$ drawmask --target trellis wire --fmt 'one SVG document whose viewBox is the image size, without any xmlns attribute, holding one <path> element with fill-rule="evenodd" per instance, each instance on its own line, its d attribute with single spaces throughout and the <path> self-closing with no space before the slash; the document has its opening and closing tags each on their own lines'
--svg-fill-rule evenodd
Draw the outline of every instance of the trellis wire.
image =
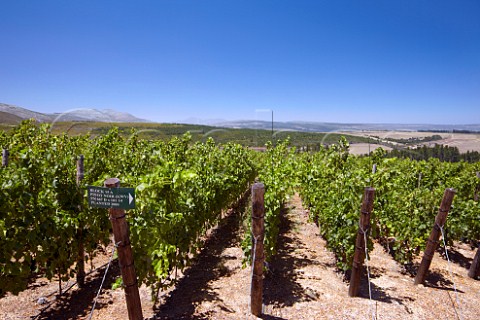
<svg viewBox="0 0 480 320">
<path fill-rule="evenodd" d="M 260 237 L 260 235 L 259 235 L 256 237 L 252 234 L 254 241 L 253 253 L 251 267 L 251 278 L 253 281 L 254 271 L 254 266 L 256 255 L 256 248 L 258 240 Z M 251 300 L 249 300 L 249 306 L 248 304 L 249 311 L 251 308 Z M 249 295 L 250 293 L 250 287 L 248 293 Z"/>
<path fill-rule="evenodd" d="M 372 320 L 374 320 L 376 319 L 374 310 L 373 305 L 372 294 L 370 277 L 369 266 L 368 261 L 369 263 L 368 254 L 368 245 L 367 240 L 366 231 L 361 228 L 361 225 L 360 227 L 364 237 L 365 251 L 365 263 L 367 274 L 368 283 L 369 295 L 370 303 L 370 307 L 372 314 Z"/>
<path fill-rule="evenodd" d="M 88 320 L 91 320 L 93 315 L 98 298 L 100 294 L 110 266 L 113 259 L 114 254 L 116 249 L 120 243 L 121 242 L 119 242 L 115 244 L 112 250 L 111 256 L 108 264 L 105 271 L 102 281 L 94 301 Z"/>
<path fill-rule="evenodd" d="M 450 261 L 446 244 L 444 230 L 442 226 L 439 226 L 440 230 L 441 230 L 443 243 L 446 256 L 448 262 L 447 264 L 450 277 L 453 284 L 455 295 L 455 297 L 459 312 L 458 315 L 460 319 L 461 320 L 463 320 L 463 316 L 461 307 L 456 286 L 456 285 L 450 265 Z"/>
</svg>

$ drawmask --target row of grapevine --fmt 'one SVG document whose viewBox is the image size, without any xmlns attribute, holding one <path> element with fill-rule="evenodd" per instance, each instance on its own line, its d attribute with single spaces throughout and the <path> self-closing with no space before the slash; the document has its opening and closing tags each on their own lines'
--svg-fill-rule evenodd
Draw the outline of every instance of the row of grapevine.
<svg viewBox="0 0 480 320">
<path fill-rule="evenodd" d="M 37 127 L 31 123 L 26 123 L 14 130 L 8 135 L 2 135 L 1 145 L 10 149 L 10 159 L 8 167 L 0 169 L 0 286 L 2 293 L 9 291 L 16 293 L 24 289 L 33 273 L 40 273 L 49 278 L 58 275 L 63 278 L 68 278 L 72 272 L 70 268 L 77 259 L 79 241 L 83 242 L 86 251 L 92 253 L 99 243 L 107 243 L 108 239 L 108 218 L 94 211 L 79 211 L 83 204 L 83 193 L 76 183 L 75 159 L 86 142 L 86 138 L 70 138 L 66 136 L 51 136 L 47 126 Z M 81 224 L 85 229 L 83 240 L 78 239 L 78 229 Z"/>
<path fill-rule="evenodd" d="M 199 244 L 200 236 L 218 221 L 221 212 L 244 193 L 255 176 L 255 172 L 249 151 L 237 145 L 228 144 L 219 149 L 212 140 L 202 143 L 193 144 L 189 135 L 166 142 L 141 140 L 133 131 L 129 138 L 122 138 L 115 128 L 106 134 L 92 139 L 86 136 L 75 137 L 51 135 L 48 124 L 39 126 L 32 122 L 26 122 L 8 133 L 1 132 L 0 145 L 10 150 L 9 166 L 0 169 L 0 294 L 7 292 L 17 293 L 25 288 L 33 275 L 43 275 L 50 279 L 56 276 L 66 279 L 76 271 L 72 267 L 78 259 L 78 249 L 82 244 L 88 257 L 92 257 L 99 245 L 107 245 L 110 237 L 110 222 L 104 209 L 89 208 L 86 203 L 85 190 L 87 185 L 101 186 L 107 177 L 120 177 L 122 185 L 136 188 L 137 198 L 137 208 L 128 213 L 132 245 L 136 258 L 136 266 L 140 281 L 156 286 L 160 281 L 165 279 L 174 268 L 183 268 Z M 85 154 L 85 175 L 81 184 L 77 186 L 75 161 L 79 154 Z"/>
<path fill-rule="evenodd" d="M 156 290 L 160 289 L 160 284 L 170 277 L 172 270 L 183 269 L 201 244 L 200 237 L 210 228 L 219 221 L 221 211 L 226 209 L 244 193 L 254 178 L 255 172 L 247 150 L 238 145 L 228 144 L 219 149 L 210 138 L 206 143 L 199 143 L 189 146 L 189 138 L 175 139 L 161 148 L 154 150 L 155 166 L 149 173 L 141 176 L 126 176 L 126 184 L 137 185 L 137 208 L 130 213 L 128 222 L 130 226 L 132 242 L 139 280 L 146 283 Z"/>
<path fill-rule="evenodd" d="M 410 263 L 425 246 L 442 198 L 445 188 L 453 188 L 456 192 L 452 207 L 448 217 L 445 229 L 448 241 L 459 240 L 469 241 L 473 243 L 480 239 L 480 222 L 478 218 L 480 210 L 480 203 L 474 200 L 475 188 L 480 182 L 474 173 L 480 169 L 479 163 L 471 164 L 463 162 L 455 163 L 441 162 L 437 159 L 430 159 L 426 161 L 417 161 L 394 159 L 382 159 L 373 180 L 378 196 L 375 206 L 376 221 L 378 226 L 378 234 L 391 249 L 396 260 L 402 263 Z M 394 240 L 388 244 L 389 239 Z"/>
<path fill-rule="evenodd" d="M 266 144 L 267 150 L 263 153 L 257 154 L 258 175 L 257 179 L 265 185 L 264 203 L 265 209 L 265 215 L 264 219 L 265 227 L 264 247 L 265 253 L 265 258 L 268 260 L 275 254 L 277 246 L 277 241 L 279 233 L 281 211 L 288 200 L 289 196 L 293 193 L 296 185 L 295 149 L 289 147 L 289 140 L 279 141 L 275 146 L 270 142 Z M 251 234 L 247 232 L 243 241 L 242 245 L 246 261 L 250 261 L 252 249 L 252 243 Z"/>
<path fill-rule="evenodd" d="M 386 158 L 383 150 L 378 149 L 368 157 L 350 156 L 348 142 L 343 138 L 337 144 L 313 154 L 296 154 L 286 141 L 267 145 L 266 153 L 254 153 L 238 145 L 226 144 L 220 148 L 210 139 L 203 143 L 192 143 L 190 134 L 167 142 L 141 140 L 133 130 L 129 138 L 123 138 L 115 128 L 97 138 L 60 136 L 50 134 L 48 125 L 37 126 L 34 122 L 25 122 L 9 133 L 0 132 L 0 146 L 10 149 L 10 164 L 0 170 L 0 295 L 6 292 L 16 293 L 26 288 L 33 274 L 44 275 L 50 279 L 56 276 L 65 279 L 73 275 L 80 248 L 91 258 L 98 246 L 108 244 L 110 237 L 110 222 L 104 209 L 89 208 L 86 203 L 85 190 L 87 185 L 101 186 L 107 177 L 120 177 L 123 186 L 136 188 L 136 209 L 129 211 L 128 220 L 139 281 L 149 284 L 155 293 L 164 284 L 173 284 L 172 271 L 186 267 L 200 245 L 202 235 L 219 221 L 222 212 L 243 194 L 255 177 L 265 184 L 265 252 L 267 261 L 275 254 L 282 208 L 298 185 L 303 200 L 310 210 L 310 218 L 317 222 L 329 248 L 337 255 L 339 269 L 348 270 L 351 266 L 358 223 L 359 208 L 364 186 L 377 188 L 371 226 L 373 237 L 380 239 L 400 263 L 410 263 L 425 246 L 443 191 L 447 187 L 455 188 L 457 193 L 446 227 L 449 241 L 456 239 L 476 241 L 480 238 L 479 202 L 473 198 L 480 182 L 474 173 L 480 171 L 480 163 L 444 163 L 434 159 L 426 161 Z M 79 154 L 85 154 L 85 175 L 81 184 L 77 186 L 75 162 Z M 247 261 L 251 255 L 252 245 L 251 234 L 247 232 L 242 245 Z M 372 172 L 373 163 L 378 170 Z"/>
<path fill-rule="evenodd" d="M 369 185 L 370 176 L 368 163 L 364 159 L 352 157 L 349 153 L 349 146 L 347 140 L 342 138 L 337 145 L 333 145 L 327 149 L 323 149 L 314 154 L 302 154 L 299 160 L 300 184 L 300 193 L 305 206 L 309 208 L 309 217 L 319 225 L 321 235 L 326 239 L 328 248 L 334 252 L 337 257 L 337 264 L 340 270 L 350 269 L 355 248 L 355 240 L 358 228 L 359 210 L 364 187 Z"/>
<path fill-rule="evenodd" d="M 480 224 L 478 217 L 480 210 L 480 203 L 474 200 L 474 194 L 479 182 L 475 174 L 480 169 L 480 163 L 470 164 L 464 162 L 452 163 L 440 162 L 437 158 L 426 161 L 416 161 L 407 159 L 385 158 L 385 152 L 381 149 L 376 149 L 368 158 L 349 155 L 349 144 L 344 138 L 337 144 L 313 154 L 302 154 L 300 161 L 300 191 L 304 202 L 310 209 L 310 217 L 318 223 L 322 235 L 326 238 L 328 247 L 336 254 L 339 268 L 344 271 L 351 268 L 362 193 L 365 186 L 373 186 L 376 190 L 374 208 L 371 225 L 371 234 L 382 242 L 393 255 L 396 260 L 402 263 L 410 263 L 424 248 L 434 221 L 445 188 L 449 187 L 457 190 L 452 209 L 445 228 L 449 240 L 468 240 L 475 241 L 480 239 Z M 371 171 L 374 163 L 377 171 Z M 369 242 L 370 250 L 373 244 Z"/>
</svg>

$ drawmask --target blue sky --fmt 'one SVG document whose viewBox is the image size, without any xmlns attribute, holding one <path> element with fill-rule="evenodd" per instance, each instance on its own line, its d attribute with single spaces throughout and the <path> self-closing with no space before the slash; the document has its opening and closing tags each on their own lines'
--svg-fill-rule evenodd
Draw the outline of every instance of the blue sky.
<svg viewBox="0 0 480 320">
<path fill-rule="evenodd" d="M 475 0 L 445 1 L 441 0 L 315 1 L 178 0 L 124 1 L 83 0 L 71 1 L 0 0 L 0 102 L 13 104 L 42 112 L 60 112 L 75 108 L 114 109 L 159 122 L 179 121 L 190 118 L 251 119 L 270 120 L 270 114 L 259 109 L 273 109 L 277 121 L 297 120 L 331 122 L 467 124 L 480 122 L 480 2 Z"/>
</svg>

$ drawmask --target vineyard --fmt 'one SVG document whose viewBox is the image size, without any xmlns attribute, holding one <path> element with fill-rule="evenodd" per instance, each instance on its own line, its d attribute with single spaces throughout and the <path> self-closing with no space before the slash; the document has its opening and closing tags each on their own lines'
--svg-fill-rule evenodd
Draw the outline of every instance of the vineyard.
<svg viewBox="0 0 480 320">
<path fill-rule="evenodd" d="M 400 264 L 411 264 L 421 249 L 424 249 L 438 209 L 445 187 L 455 188 L 456 194 L 446 231 L 448 241 L 460 240 L 475 245 L 480 237 L 480 229 L 478 193 L 479 179 L 476 174 L 480 169 L 480 164 L 455 163 L 441 162 L 437 159 L 422 161 L 401 160 L 394 158 L 386 159 L 382 150 L 378 149 L 369 157 L 351 157 L 348 152 L 348 142 L 343 138 L 339 144 L 311 155 L 305 155 L 301 162 L 300 177 L 300 188 L 304 202 L 310 207 L 311 218 L 318 221 L 322 235 L 328 241 L 330 249 L 337 255 L 339 268 L 346 271 L 351 267 L 358 219 L 358 209 L 364 186 L 372 186 L 377 190 L 371 229 L 372 236 L 380 241 Z"/>
<path fill-rule="evenodd" d="M 287 249 L 295 241 L 287 223 L 297 221 L 303 243 L 322 241 L 329 252 L 314 252 L 319 260 L 331 259 L 331 265 L 325 262 L 332 277 L 340 280 L 339 286 L 349 282 L 359 233 L 365 234 L 367 263 L 376 256 L 389 257 L 412 283 L 433 227 L 441 232 L 439 251 L 450 262 L 446 248 L 456 248 L 453 252 L 460 256 L 460 246 L 468 257 L 461 267 L 468 274 L 480 239 L 480 163 L 444 162 L 434 158 L 420 161 L 387 157 L 381 148 L 366 156 L 354 156 L 349 153 L 349 142 L 343 137 L 335 144 L 312 152 L 298 152 L 286 140 L 267 143 L 265 152 L 256 152 L 237 144 L 217 144 L 211 137 L 204 142 L 194 142 L 188 133 L 167 142 L 143 139 L 134 131 L 127 137 L 116 128 L 95 137 L 52 134 L 49 126 L 27 121 L 8 132 L 0 131 L 0 146 L 8 152 L 8 159 L 0 171 L 0 302 L 30 290 L 38 279 L 48 279 L 51 283 L 58 282 L 57 294 L 61 296 L 62 283 L 75 280 L 80 290 L 89 286 L 84 269 L 102 257 L 107 258 L 113 247 L 111 222 L 105 209 L 93 208 L 87 204 L 87 186 L 102 186 L 107 178 L 119 177 L 122 187 L 135 188 L 136 208 L 127 211 L 127 222 L 138 284 L 149 291 L 148 303 L 156 310 L 161 310 L 166 296 L 188 285 L 188 273 L 196 268 L 207 245 L 227 223 L 231 223 L 228 233 L 239 234 L 234 246 L 241 267 L 231 277 L 239 283 L 247 281 L 256 243 L 251 234 L 252 212 L 248 199 L 252 184 L 257 180 L 265 185 L 263 220 L 265 224 L 264 246 L 265 272 L 264 312 L 273 316 L 275 308 L 292 307 L 286 302 L 280 304 L 268 290 L 286 290 L 304 302 L 322 303 L 322 292 L 306 282 L 308 295 L 290 283 L 299 277 L 285 266 L 285 255 L 308 260 L 297 253 L 302 247 Z M 376 189 L 370 223 L 365 229 L 359 230 L 360 207 L 366 185 Z M 454 188 L 455 194 L 445 225 L 435 221 L 445 188 Z M 452 306 L 459 318 L 468 319 L 478 309 L 464 310 L 458 300 Z M 478 281 L 464 277 L 461 284 L 479 288 Z M 114 277 L 109 289 L 124 286 L 121 277 Z M 282 279 L 290 275 L 290 282 L 282 288 L 273 279 Z M 76 165 L 82 155 L 85 171 L 79 176 Z M 388 314 L 372 316 L 366 312 L 365 317 L 388 318 Z M 231 318 L 245 318 L 248 304 L 242 314 Z M 301 213 L 291 206 L 304 207 Z M 245 291 L 230 294 L 249 295 Z M 241 296 L 238 305 L 246 304 Z M 196 318 L 211 318 L 208 314 Z M 319 236 L 305 236 L 317 232 Z"/>
<path fill-rule="evenodd" d="M 221 212 L 242 196 L 256 173 L 246 150 L 237 145 L 225 145 L 221 150 L 210 140 L 203 144 L 199 143 L 191 145 L 189 135 L 173 139 L 167 143 L 138 140 L 134 132 L 128 140 L 120 138 L 117 130 L 113 129 L 105 135 L 93 140 L 83 137 L 56 136 L 49 134 L 48 126 L 37 127 L 31 123 L 27 123 L 2 138 L 2 144 L 8 148 L 10 154 L 9 165 L 2 169 L 0 178 L 1 184 L 1 263 L 0 294 L 7 292 L 17 293 L 25 289 L 32 272 L 44 274 L 50 280 L 54 275 L 65 280 L 74 273 L 72 267 L 78 258 L 78 248 L 84 247 L 87 258 L 95 254 L 95 247 L 109 242 L 110 222 L 104 210 L 89 208 L 85 202 L 85 185 L 102 185 L 105 179 L 115 176 L 122 177 L 122 184 L 126 186 L 136 186 L 138 207 L 130 213 L 129 220 L 131 239 L 133 243 L 139 281 L 151 285 L 153 290 L 160 290 L 159 284 L 170 278 L 172 271 L 186 267 L 190 256 L 199 246 L 198 238 L 219 220 Z M 87 169 L 81 183 L 77 185 L 75 162 L 80 153 L 84 156 Z"/>
</svg>

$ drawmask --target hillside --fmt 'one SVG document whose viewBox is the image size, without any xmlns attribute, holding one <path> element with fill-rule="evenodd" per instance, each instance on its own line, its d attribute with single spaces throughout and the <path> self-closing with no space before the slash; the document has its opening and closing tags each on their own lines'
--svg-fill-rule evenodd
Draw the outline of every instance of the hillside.
<svg viewBox="0 0 480 320">
<path fill-rule="evenodd" d="M 40 122 L 50 122 L 50 123 L 59 121 L 102 122 L 128 122 L 132 123 L 143 122 L 148 122 L 147 120 L 138 118 L 128 113 L 116 111 L 111 109 L 100 110 L 89 108 L 74 109 L 59 113 L 55 113 L 51 114 L 32 111 L 22 107 L 1 103 L 0 104 L 0 109 L 1 115 L 0 120 L 0 124 L 11 124 L 7 121 L 12 117 L 16 117 L 20 119 L 35 119 Z"/>
<path fill-rule="evenodd" d="M 140 119 L 130 114 L 113 110 L 81 109 L 71 110 L 65 113 L 45 114 L 19 107 L 0 103 L 0 129 L 9 130 L 24 119 L 33 118 L 40 122 L 47 122 L 52 124 L 52 132 L 57 133 L 67 133 L 71 135 L 88 134 L 95 135 L 104 134 L 114 126 L 118 127 L 121 134 L 128 137 L 133 129 L 137 130 L 141 138 L 168 140 L 175 136 L 190 132 L 194 141 L 204 141 L 210 136 L 218 143 L 236 142 L 244 146 L 257 147 L 263 147 L 267 141 L 272 141 L 271 121 L 248 121 L 218 122 L 214 125 L 180 123 L 155 123 Z M 437 143 L 442 145 L 457 146 L 460 152 L 475 151 L 480 151 L 480 125 L 437 125 L 393 124 L 361 124 L 306 122 L 274 122 L 274 140 L 283 140 L 290 137 L 291 145 L 317 151 L 318 146 L 337 142 L 341 135 L 346 136 L 351 145 L 351 152 L 355 154 L 365 154 L 381 145 L 387 150 L 406 147 L 414 148 L 424 145 L 432 147 Z M 432 137 L 438 137 L 432 141 Z"/>
<path fill-rule="evenodd" d="M 50 115 L 37 112 L 33 111 L 20 107 L 12 105 L 1 103 L 0 104 L 0 111 L 4 114 L 8 114 L 11 116 L 15 116 L 21 119 L 31 119 L 31 118 L 35 119 L 40 122 L 49 122 L 53 120 L 54 118 Z M 2 116 L 0 123 L 5 123 L 3 118 Z"/>
<path fill-rule="evenodd" d="M 475 132 L 480 132 L 480 124 L 408 124 L 386 123 L 345 123 L 323 122 L 291 121 L 285 122 L 274 122 L 274 128 L 277 130 L 283 130 L 309 132 L 325 132 L 348 131 L 356 132 L 367 131 L 397 131 L 414 132 L 418 131 L 441 132 L 466 131 Z M 245 120 L 238 121 L 227 121 L 214 123 L 214 125 L 222 127 L 234 128 L 271 129 L 272 125 L 271 121 Z"/>
<path fill-rule="evenodd" d="M 14 125 L 20 123 L 23 119 L 20 117 L 16 115 L 6 112 L 0 111 L 0 123 L 10 125 Z"/>
<path fill-rule="evenodd" d="M 73 135 L 86 134 L 88 133 L 95 136 L 107 133 L 113 126 L 118 127 L 120 134 L 127 137 L 131 135 L 132 129 L 136 130 L 141 138 L 157 140 L 169 140 L 174 137 L 180 136 L 190 131 L 193 141 L 205 141 L 211 136 L 217 143 L 224 144 L 230 142 L 238 143 L 244 146 L 257 147 L 263 147 L 267 142 L 272 140 L 272 135 L 270 130 L 256 129 L 243 129 L 221 128 L 212 126 L 187 124 L 165 123 L 115 123 L 93 122 L 57 122 L 52 127 L 53 133 L 67 133 Z M 315 146 L 334 143 L 338 141 L 341 135 L 346 136 L 350 143 L 369 143 L 368 138 L 346 134 L 326 133 L 283 131 L 274 132 L 274 140 L 282 140 L 290 138 L 291 144 L 298 147 Z"/>
</svg>

